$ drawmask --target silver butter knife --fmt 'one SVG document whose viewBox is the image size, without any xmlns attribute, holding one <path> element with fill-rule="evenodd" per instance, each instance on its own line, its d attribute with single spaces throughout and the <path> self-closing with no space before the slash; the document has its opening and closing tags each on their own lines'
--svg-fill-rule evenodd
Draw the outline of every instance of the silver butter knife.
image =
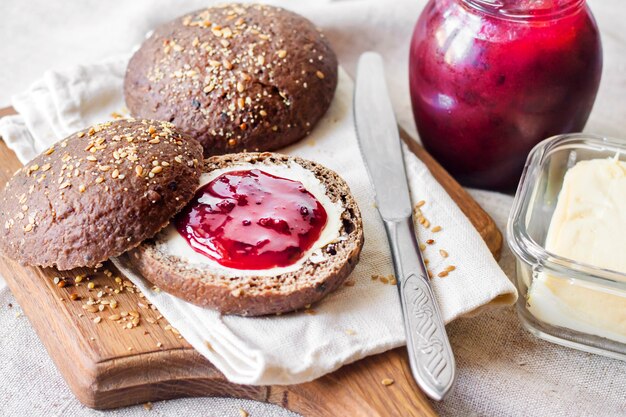
<svg viewBox="0 0 626 417">
<path fill-rule="evenodd" d="M 378 210 L 384 222 L 392 254 L 402 308 L 409 360 L 413 376 L 422 390 L 432 399 L 441 400 L 452 386 L 455 376 L 455 361 L 438 306 L 433 294 L 414 230 L 413 210 L 408 187 L 399 133 L 385 81 L 382 57 L 378 53 L 368 52 L 361 56 L 358 65 L 354 98 L 354 112 L 357 135 L 367 170 L 375 189 Z"/>
</svg>

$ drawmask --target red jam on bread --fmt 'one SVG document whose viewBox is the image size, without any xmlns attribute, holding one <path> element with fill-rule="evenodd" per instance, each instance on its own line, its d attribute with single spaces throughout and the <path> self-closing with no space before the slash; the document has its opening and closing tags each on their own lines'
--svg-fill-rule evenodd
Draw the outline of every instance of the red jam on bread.
<svg viewBox="0 0 626 417">
<path fill-rule="evenodd" d="M 323 206 L 300 182 L 272 175 L 257 169 L 226 172 L 200 188 L 191 202 L 174 220 L 175 227 L 195 251 L 204 255 L 225 267 L 246 270 L 262 270 L 291 265 L 298 261 L 319 238 L 327 222 L 327 213 Z"/>
</svg>

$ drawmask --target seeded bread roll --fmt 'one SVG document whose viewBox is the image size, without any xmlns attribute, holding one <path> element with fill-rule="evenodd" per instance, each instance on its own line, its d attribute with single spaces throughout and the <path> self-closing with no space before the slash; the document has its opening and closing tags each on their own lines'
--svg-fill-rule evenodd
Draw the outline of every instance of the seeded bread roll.
<svg viewBox="0 0 626 417">
<path fill-rule="evenodd" d="M 272 276 L 226 276 L 204 265 L 190 264 L 175 254 L 168 253 L 164 241 L 167 235 L 163 232 L 148 240 L 128 254 L 130 261 L 141 274 L 160 288 L 176 296 L 201 306 L 208 306 L 226 314 L 253 316 L 282 313 L 300 309 L 319 300 L 342 284 L 358 262 L 361 249 L 364 241 L 361 214 L 347 184 L 334 172 L 316 163 L 296 157 L 267 153 L 233 154 L 210 158 L 205 161 L 204 171 L 209 172 L 243 162 L 256 164 L 260 170 L 264 166 L 295 163 L 312 172 L 325 187 L 327 195 L 333 203 L 339 202 L 343 208 L 339 239 L 322 247 L 319 258 L 311 256 L 295 271 Z"/>
<path fill-rule="evenodd" d="M 337 84 L 337 59 L 325 38 L 310 21 L 294 13 L 271 6 L 255 4 L 247 5 L 231 4 L 204 9 L 191 13 L 159 27 L 142 45 L 129 62 L 124 83 L 126 105 L 134 116 L 170 121 L 199 140 L 203 146 L 205 156 L 244 151 L 264 151 L 278 149 L 296 141 L 307 135 L 329 107 Z"/>
<path fill-rule="evenodd" d="M 92 267 L 111 257 L 119 255 L 157 233 L 193 196 L 199 182 L 202 149 L 197 141 L 179 132 L 170 123 L 145 120 L 122 120 L 97 125 L 76 133 L 57 143 L 15 173 L 0 195 L 0 252 L 24 264 L 48 267 L 55 266 L 62 271 L 78 267 Z"/>
</svg>

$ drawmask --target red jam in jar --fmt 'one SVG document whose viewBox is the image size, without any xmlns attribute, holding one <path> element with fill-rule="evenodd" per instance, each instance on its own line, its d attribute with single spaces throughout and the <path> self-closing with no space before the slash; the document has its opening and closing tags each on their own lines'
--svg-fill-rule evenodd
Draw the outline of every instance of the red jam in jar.
<svg viewBox="0 0 626 417">
<path fill-rule="evenodd" d="M 257 169 L 225 172 L 199 189 L 191 202 L 174 220 L 175 227 L 195 251 L 202 254 L 226 267 L 238 269 L 260 270 L 293 265 L 317 241 L 327 221 L 327 213 L 323 206 L 300 182 L 275 176 Z"/>
<path fill-rule="evenodd" d="M 596 23 L 584 0 L 430 0 L 417 22 L 411 43 L 409 76 L 413 110 L 419 135 L 424 146 L 444 167 L 464 185 L 509 191 L 516 187 L 528 153 L 540 141 L 553 135 L 582 130 L 591 111 L 600 82 L 602 63 L 601 43 Z"/>
</svg>

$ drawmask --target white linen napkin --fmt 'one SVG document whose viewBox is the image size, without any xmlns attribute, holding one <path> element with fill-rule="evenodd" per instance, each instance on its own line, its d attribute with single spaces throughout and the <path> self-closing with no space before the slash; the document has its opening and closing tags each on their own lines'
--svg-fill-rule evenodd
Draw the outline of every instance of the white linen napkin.
<svg viewBox="0 0 626 417">
<path fill-rule="evenodd" d="M 384 282 L 393 271 L 386 235 L 374 204 L 374 194 L 360 156 L 352 118 L 353 83 L 344 71 L 340 70 L 339 84 L 331 108 L 309 137 L 281 151 L 316 161 L 338 172 L 348 183 L 362 211 L 365 239 L 361 260 L 348 280 L 351 284 L 343 287 L 313 306 L 313 311 L 258 318 L 223 316 L 214 311 L 198 307 L 163 292 L 153 290 L 151 284 L 133 272 L 121 257 L 115 262 L 188 342 L 215 365 L 231 381 L 244 384 L 294 384 L 312 380 L 353 361 L 403 345 L 405 341 L 399 302 L 396 287 Z M 405 160 L 413 202 L 426 201 L 421 210 L 430 223 L 430 230 L 420 225 L 417 229 L 421 242 L 431 239 L 435 242 L 426 246 L 424 253 L 434 274 L 432 284 L 446 324 L 460 316 L 475 314 L 489 307 L 512 304 L 518 298 L 515 288 L 502 271 L 475 229 L 418 158 L 406 150 Z M 13 97 L 12 102 L 19 115 L 0 118 L 0 135 L 24 164 L 55 142 L 88 125 L 110 119 L 113 112 L 124 113 L 122 83 L 128 56 L 97 63 L 48 72 L 28 90 Z M 450 265 L 456 268 L 444 278 L 436 275 Z"/>
</svg>

